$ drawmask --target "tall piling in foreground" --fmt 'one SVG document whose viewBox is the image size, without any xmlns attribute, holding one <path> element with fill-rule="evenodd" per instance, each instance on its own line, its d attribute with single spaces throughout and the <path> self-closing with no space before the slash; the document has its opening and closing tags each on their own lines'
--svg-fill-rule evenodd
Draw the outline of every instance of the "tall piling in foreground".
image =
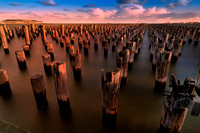
<svg viewBox="0 0 200 133">
<path fill-rule="evenodd" d="M 117 115 L 118 101 L 119 94 L 120 88 L 121 76 L 122 72 L 121 69 L 117 69 L 113 71 L 110 71 L 106 73 L 106 81 L 104 78 L 104 71 L 102 68 L 101 73 L 102 90 L 103 92 L 103 102 L 102 119 L 103 123 L 108 124 L 115 124 Z"/>
<path fill-rule="evenodd" d="M 194 81 L 191 77 L 187 77 L 185 80 L 183 85 L 180 84 L 180 81 L 177 82 L 174 74 L 172 74 L 170 78 L 169 88 L 170 86 L 171 88 L 171 90 L 168 95 L 165 96 L 164 103 L 162 110 L 162 113 L 160 123 L 160 127 L 158 131 L 158 133 L 180 133 L 180 131 L 182 127 L 186 116 L 188 111 L 189 105 L 192 100 L 194 95 L 193 96 L 194 86 L 190 84 L 194 83 Z"/>
<path fill-rule="evenodd" d="M 7 97 L 11 95 L 11 90 L 8 76 L 6 70 L 2 69 L 0 69 L 0 80 L 1 78 L 0 83 L 0 95 L 5 96 L 3 97 Z"/>
<path fill-rule="evenodd" d="M 70 113 L 71 111 L 69 99 L 69 89 L 67 81 L 67 80 L 66 63 L 62 62 L 55 61 L 51 63 L 52 67 L 52 72 L 54 80 L 55 87 L 57 96 L 58 103 L 60 112 L 61 112 L 61 114 L 65 115 Z"/>
<path fill-rule="evenodd" d="M 9 50 L 6 37 L 3 26 L 1 24 L 0 26 L 0 30 L 1 40 L 3 47 L 5 53 L 9 53 Z"/>
<path fill-rule="evenodd" d="M 25 69 L 27 67 L 26 64 L 26 58 L 23 50 L 18 50 L 16 51 L 15 52 L 16 57 L 18 64 L 19 68 L 21 69 Z"/>
<path fill-rule="evenodd" d="M 44 68 L 46 74 L 51 74 L 52 73 L 51 68 L 51 56 L 48 54 L 44 54 L 46 55 L 42 55 L 43 64 Z"/>
<path fill-rule="evenodd" d="M 37 74 L 33 76 L 32 75 L 30 79 L 32 87 L 32 88 L 36 102 L 38 107 L 42 109 L 43 109 L 47 108 L 48 102 L 47 103 L 46 93 L 46 89 L 44 79 L 42 74 Z"/>
<path fill-rule="evenodd" d="M 171 61 L 172 52 L 170 51 L 164 51 L 163 53 L 159 53 L 158 55 L 156 67 L 155 80 L 155 90 L 158 91 L 163 91 L 165 89 L 168 75 L 169 70 Z"/>
</svg>

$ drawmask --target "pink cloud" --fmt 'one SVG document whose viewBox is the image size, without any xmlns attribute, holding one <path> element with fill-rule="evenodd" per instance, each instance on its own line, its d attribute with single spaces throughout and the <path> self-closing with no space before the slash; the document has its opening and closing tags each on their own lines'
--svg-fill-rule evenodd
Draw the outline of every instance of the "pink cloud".
<svg viewBox="0 0 200 133">
<path fill-rule="evenodd" d="M 153 8 L 149 8 L 147 12 L 148 15 L 154 15 L 163 14 L 170 13 L 169 10 L 168 12 L 166 8 L 157 8 L 154 6 Z"/>
<path fill-rule="evenodd" d="M 110 10 L 112 11 L 106 10 L 106 11 L 99 8 L 92 8 L 94 9 L 90 9 L 92 10 L 91 15 L 94 16 L 98 17 L 99 18 L 103 19 L 107 17 L 109 17 L 113 15 L 118 11 L 116 10 Z"/>
<path fill-rule="evenodd" d="M 124 10 L 128 15 L 136 15 L 136 16 L 141 14 L 145 12 L 146 10 L 147 9 L 143 9 L 145 8 L 141 5 L 131 3 L 129 4 L 124 4 L 120 5 L 120 9 Z"/>
</svg>

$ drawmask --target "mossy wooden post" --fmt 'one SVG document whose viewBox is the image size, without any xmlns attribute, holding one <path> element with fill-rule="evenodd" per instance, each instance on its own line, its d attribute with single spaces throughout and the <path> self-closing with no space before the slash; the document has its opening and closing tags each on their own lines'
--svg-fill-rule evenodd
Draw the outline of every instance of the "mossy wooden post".
<svg viewBox="0 0 200 133">
<path fill-rule="evenodd" d="M 174 43 L 174 44 L 172 52 L 172 62 L 176 62 L 178 59 L 179 55 L 180 55 L 183 41 L 182 39 L 180 40 L 178 41 L 180 42 Z"/>
<path fill-rule="evenodd" d="M 47 103 L 46 93 L 46 89 L 43 75 L 41 74 L 36 74 L 33 76 L 31 76 L 30 80 L 31 82 L 33 93 L 38 107 L 42 109 L 43 109 L 47 108 L 48 102 Z"/>
<path fill-rule="evenodd" d="M 102 117 L 103 123 L 108 124 L 115 124 L 117 115 L 118 104 L 118 100 L 120 88 L 121 76 L 122 72 L 121 69 L 117 69 L 113 71 L 110 71 L 106 73 L 106 81 L 104 78 L 104 71 L 102 68 L 101 73 L 101 79 L 103 95 L 103 104 Z"/>
<path fill-rule="evenodd" d="M 72 63 L 73 67 L 73 71 L 75 79 L 80 79 L 81 77 L 81 54 L 79 53 L 79 49 L 77 45 L 76 52 L 74 55 L 74 58 Z"/>
<path fill-rule="evenodd" d="M 0 30 L 1 40 L 3 47 L 5 53 L 9 53 L 9 50 L 6 37 L 3 26 L 0 24 Z"/>
<path fill-rule="evenodd" d="M 50 74 L 52 73 L 51 68 L 51 56 L 48 54 L 44 54 L 46 55 L 42 55 L 43 64 L 45 72 L 45 73 Z"/>
<path fill-rule="evenodd" d="M 134 56 L 135 52 L 136 42 L 132 42 L 129 48 L 130 50 L 130 54 L 129 58 L 128 65 L 129 70 L 131 70 L 133 65 L 134 60 Z"/>
<path fill-rule="evenodd" d="M 168 76 L 169 69 L 170 67 L 172 52 L 170 51 L 166 51 L 159 53 L 157 59 L 156 67 L 155 80 L 155 90 L 158 91 L 163 91 L 165 89 Z"/>
<path fill-rule="evenodd" d="M 1 78 L 0 83 L 0 95 L 2 95 L 4 97 L 9 97 L 11 94 L 11 90 L 8 76 L 6 70 L 2 69 L 0 69 L 0 80 Z"/>
<path fill-rule="evenodd" d="M 69 114 L 71 111 L 69 97 L 69 90 L 67 78 L 66 65 L 66 63 L 64 62 L 53 61 L 51 65 L 52 65 L 52 72 L 54 80 L 55 87 L 57 96 L 58 103 L 60 112 L 62 113 L 60 114 L 66 115 L 64 114 Z"/>
<path fill-rule="evenodd" d="M 23 48 L 24 52 L 26 56 L 30 56 L 30 50 L 29 45 L 24 45 Z"/>
<path fill-rule="evenodd" d="M 22 69 L 26 69 L 26 58 L 23 50 L 18 50 L 16 51 L 15 52 L 16 57 L 18 64 L 19 68 Z"/>
<path fill-rule="evenodd" d="M 50 54 L 52 62 L 54 60 L 54 56 L 53 45 L 51 44 L 47 44 L 47 53 Z"/>
<path fill-rule="evenodd" d="M 26 45 L 30 45 L 31 44 L 30 41 L 29 30 L 27 25 L 25 25 L 23 26 L 25 35 L 25 41 Z"/>
<path fill-rule="evenodd" d="M 171 87 L 171 91 L 169 95 L 166 96 L 164 100 L 164 104 L 162 109 L 162 113 L 160 123 L 160 127 L 158 131 L 158 133 L 180 133 L 180 131 L 183 125 L 185 118 L 187 114 L 189 105 L 192 99 L 193 95 L 194 86 L 193 86 L 190 84 L 195 82 L 194 81 L 191 77 L 186 78 L 183 85 L 180 85 L 180 81 L 178 82 L 176 82 L 176 80 L 175 75 L 172 74 L 170 78 L 169 86 Z"/>
<path fill-rule="evenodd" d="M 84 48 L 84 54 L 87 55 L 88 55 L 88 49 L 89 47 L 88 40 L 84 40 L 83 42 Z"/>
<path fill-rule="evenodd" d="M 128 72 L 128 65 L 129 59 L 130 51 L 131 50 L 127 49 L 126 50 L 122 52 L 123 59 L 122 62 L 122 72 L 121 83 L 121 87 L 124 87 L 122 86 L 127 84 L 126 83 Z"/>
</svg>

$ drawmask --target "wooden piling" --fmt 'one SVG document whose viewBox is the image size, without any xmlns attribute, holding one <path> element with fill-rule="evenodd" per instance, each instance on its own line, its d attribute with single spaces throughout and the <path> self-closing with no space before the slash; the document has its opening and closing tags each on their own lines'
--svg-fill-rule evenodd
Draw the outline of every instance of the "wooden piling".
<svg viewBox="0 0 200 133">
<path fill-rule="evenodd" d="M 30 79 L 32 87 L 32 88 L 36 102 L 38 107 L 42 109 L 43 109 L 47 108 L 48 102 L 47 103 L 46 93 L 46 89 L 44 79 L 42 74 L 35 74 L 33 77 L 32 75 Z"/>
<path fill-rule="evenodd" d="M 174 42 L 174 46 L 172 52 L 172 62 L 176 62 L 178 60 L 179 54 L 180 56 L 182 46 L 183 40 L 179 40 L 179 42 L 175 43 Z"/>
<path fill-rule="evenodd" d="M 69 53 L 70 45 L 70 38 L 68 37 L 66 37 L 66 52 Z"/>
<path fill-rule="evenodd" d="M 105 40 L 104 49 L 104 57 L 107 57 L 108 55 L 108 51 L 109 41 L 107 40 Z"/>
<path fill-rule="evenodd" d="M 88 55 L 88 51 L 89 45 L 88 44 L 88 40 L 83 40 L 84 50 L 84 54 L 87 55 Z"/>
<path fill-rule="evenodd" d="M 6 35 L 5 34 L 4 29 L 2 25 L 0 25 L 0 31 L 1 39 L 3 47 L 5 53 L 9 53 L 9 49 L 7 43 Z"/>
<path fill-rule="evenodd" d="M 21 69 L 25 69 L 26 67 L 26 58 L 23 50 L 19 50 L 15 51 L 16 58 L 18 63 L 19 68 Z"/>
<path fill-rule="evenodd" d="M 30 56 L 30 50 L 29 45 L 24 45 L 23 48 L 24 52 L 26 56 Z"/>
<path fill-rule="evenodd" d="M 43 64 L 44 68 L 46 74 L 51 74 L 52 73 L 51 68 L 51 58 L 50 54 L 44 54 L 46 55 L 42 55 Z"/>
<path fill-rule="evenodd" d="M 4 97 L 9 97 L 11 94 L 11 90 L 8 76 L 6 70 L 2 69 L 0 69 L 0 80 L 1 78 L 0 83 L 0 95 L 2 95 Z"/>
<path fill-rule="evenodd" d="M 126 49 L 126 50 L 122 52 L 123 59 L 122 62 L 122 72 L 121 83 L 121 87 L 124 87 L 122 86 L 127 84 L 126 83 L 128 72 L 128 65 L 130 52 L 129 49 Z"/>
<path fill-rule="evenodd" d="M 55 86 L 57 97 L 59 107 L 61 114 L 66 115 L 64 114 L 69 114 L 71 111 L 69 99 L 69 90 L 67 80 L 66 64 L 65 62 L 61 62 L 56 61 L 52 62 L 52 72 L 54 80 Z"/>
<path fill-rule="evenodd" d="M 42 40 L 45 44 L 46 40 L 47 42 L 46 38 L 46 34 L 45 25 L 42 25 Z"/>
<path fill-rule="evenodd" d="M 119 94 L 120 88 L 121 76 L 122 72 L 121 69 L 117 69 L 113 71 L 110 71 L 106 73 L 106 80 L 104 80 L 104 71 L 102 68 L 101 73 L 102 90 L 103 92 L 103 104 L 102 117 L 103 123 L 108 124 L 115 124 L 117 115 L 118 101 Z"/>
<path fill-rule="evenodd" d="M 180 131 L 183 125 L 185 118 L 187 114 L 189 105 L 191 101 L 193 98 L 193 94 L 194 86 L 190 86 L 192 85 L 190 84 L 194 82 L 192 78 L 189 77 L 185 79 L 184 84 L 180 86 L 180 82 L 177 82 L 174 74 L 172 74 L 170 78 L 169 87 L 171 87 L 171 90 L 169 95 L 165 96 L 164 103 L 162 110 L 162 113 L 160 123 L 160 127 L 158 133 L 180 133 Z"/>
<path fill-rule="evenodd" d="M 136 42 L 132 42 L 129 48 L 130 52 L 130 54 L 128 64 L 128 69 L 131 70 L 133 65 L 134 60 L 134 56 L 135 52 Z"/>
<path fill-rule="evenodd" d="M 98 50 L 98 48 L 99 42 L 97 37 L 95 37 L 94 42 L 94 49 L 97 50 Z"/>
<path fill-rule="evenodd" d="M 51 57 L 52 62 L 54 60 L 54 56 L 53 45 L 51 44 L 47 44 L 47 52 Z"/>
<path fill-rule="evenodd" d="M 25 35 L 25 41 L 26 45 L 30 45 L 31 44 L 30 41 L 29 34 L 29 30 L 27 25 L 24 25 L 23 27 Z"/>
<path fill-rule="evenodd" d="M 76 49 L 76 54 L 74 54 L 74 58 L 72 62 L 73 70 L 74 75 L 75 79 L 80 79 L 81 77 L 81 53 L 80 55 L 78 45 Z"/>
<path fill-rule="evenodd" d="M 156 67 L 155 80 L 155 90 L 158 91 L 163 91 L 165 89 L 168 75 L 169 70 L 171 61 L 172 52 L 170 51 L 165 51 L 160 53 L 156 56 L 158 56 L 157 59 Z"/>
</svg>

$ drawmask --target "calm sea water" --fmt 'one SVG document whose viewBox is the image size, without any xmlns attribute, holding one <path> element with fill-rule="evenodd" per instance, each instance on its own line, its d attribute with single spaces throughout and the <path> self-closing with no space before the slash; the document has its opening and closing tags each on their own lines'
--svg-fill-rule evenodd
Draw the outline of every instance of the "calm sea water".
<svg viewBox="0 0 200 133">
<path fill-rule="evenodd" d="M 140 132 L 155 133 L 159 127 L 163 98 L 162 94 L 154 92 L 154 83 L 155 79 L 154 74 L 151 69 L 151 63 L 149 57 L 149 39 L 147 35 L 148 29 L 145 33 L 140 53 L 137 59 L 134 63 L 133 68 L 128 74 L 127 85 L 120 91 L 117 124 L 115 127 L 108 127 L 102 124 L 102 102 L 101 79 L 100 69 L 103 67 L 106 71 L 116 69 L 115 56 L 115 52 L 111 52 L 111 46 L 109 49 L 108 57 L 104 58 L 102 45 L 100 43 L 98 51 L 95 51 L 93 45 L 93 39 L 91 43 L 88 56 L 84 56 L 83 50 L 79 51 L 82 53 L 82 80 L 78 82 L 74 80 L 72 68 L 69 58 L 65 51 L 65 48 L 61 48 L 48 34 L 47 40 L 53 44 L 55 55 L 55 60 L 67 62 L 67 74 L 70 93 L 70 101 L 72 112 L 71 117 L 67 118 L 64 118 L 60 115 L 54 86 L 53 77 L 45 75 L 41 56 L 46 53 L 45 49 L 40 36 L 35 40 L 33 42 L 31 49 L 31 56 L 27 58 L 27 71 L 21 71 L 18 67 L 14 51 L 18 50 L 22 50 L 22 46 L 26 43 L 24 39 L 15 37 L 9 44 L 10 55 L 4 54 L 3 47 L 0 45 L 0 61 L 2 69 L 6 69 L 8 74 L 12 91 L 12 95 L 11 98 L 7 99 L 0 97 L 0 118 L 11 123 L 33 132 L 42 133 L 47 132 L 58 133 L 67 132 L 72 133 L 86 132 L 90 133 L 101 132 L 131 132 L 142 133 Z M 182 83 L 187 76 L 196 77 L 200 60 L 200 45 L 195 47 L 193 44 L 187 44 L 182 47 L 182 55 L 178 60 L 176 64 L 171 64 L 169 74 L 174 72 L 176 76 Z M 30 76 L 37 73 L 39 73 L 44 75 L 47 91 L 47 99 L 49 104 L 47 111 L 42 111 L 37 108 L 30 82 Z M 200 117 L 193 117 L 188 113 L 182 129 L 182 133 L 199 133 Z M 78 43 L 76 35 L 75 37 L 75 46 Z"/>
</svg>

